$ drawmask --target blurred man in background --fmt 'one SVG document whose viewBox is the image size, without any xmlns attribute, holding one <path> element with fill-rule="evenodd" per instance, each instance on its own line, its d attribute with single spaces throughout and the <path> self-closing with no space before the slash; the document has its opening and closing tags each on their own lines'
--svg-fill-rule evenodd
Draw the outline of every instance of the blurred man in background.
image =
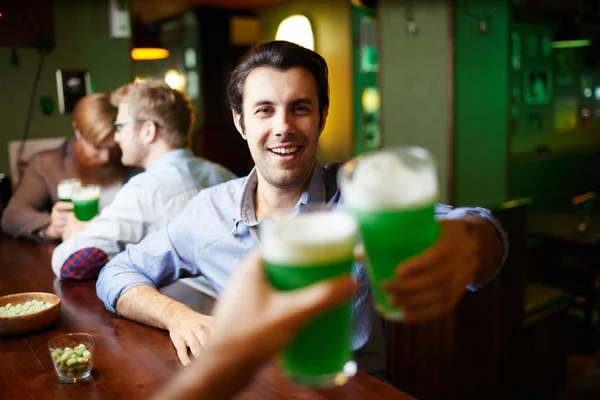
<svg viewBox="0 0 600 400">
<path fill-rule="evenodd" d="M 120 151 L 114 140 L 115 129 L 113 123 L 117 109 L 110 103 L 110 93 L 97 93 L 82 98 L 77 104 L 73 113 L 73 128 L 75 136 L 65 141 L 63 145 L 56 149 L 40 152 L 32 157 L 16 190 L 4 211 L 1 223 L 3 231 L 12 236 L 25 238 L 38 242 L 54 241 L 62 238 L 68 216 L 72 213 L 73 207 L 71 203 L 58 201 L 57 184 L 64 179 L 80 179 L 83 184 L 96 184 L 101 186 L 100 209 L 111 203 L 116 194 L 125 182 L 139 170 L 124 167 L 120 160 Z"/>
</svg>

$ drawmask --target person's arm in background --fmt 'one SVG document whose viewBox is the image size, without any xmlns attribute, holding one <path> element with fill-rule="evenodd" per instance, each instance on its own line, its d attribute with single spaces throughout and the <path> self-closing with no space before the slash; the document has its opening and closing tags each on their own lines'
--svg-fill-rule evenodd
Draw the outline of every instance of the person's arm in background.
<svg viewBox="0 0 600 400">
<path fill-rule="evenodd" d="M 52 220 L 51 215 L 45 208 L 49 206 L 50 198 L 49 193 L 43 178 L 43 172 L 44 168 L 42 156 L 36 154 L 31 160 L 25 171 L 19 184 L 8 204 L 3 214 L 1 225 L 4 232 L 14 237 L 23 237 L 38 242 L 42 242 L 60 239 L 62 233 L 51 231 L 46 235 L 38 234 L 51 225 Z M 59 217 L 63 215 L 62 209 L 57 209 L 55 223 L 60 225 L 61 221 Z"/>
<path fill-rule="evenodd" d="M 96 287 L 98 296 L 104 303 L 108 310 L 141 323 L 168 330 L 181 362 L 185 364 L 189 364 L 188 346 L 196 357 L 207 339 L 209 325 L 213 317 L 200 314 L 188 307 L 160 293 L 157 288 L 165 286 L 181 278 L 199 276 L 201 272 L 195 263 L 194 252 L 195 244 L 189 232 L 191 220 L 195 225 L 203 223 L 201 214 L 205 200 L 201 191 L 177 217 L 168 223 L 166 227 L 149 235 L 136 245 L 127 245 L 125 251 L 119 254 L 106 264 L 99 275 Z"/>
<path fill-rule="evenodd" d="M 158 215 L 164 211 L 164 204 L 154 205 L 153 188 L 145 186 L 143 182 L 137 183 L 133 181 L 125 185 L 119 192 L 112 203 L 103 210 L 99 216 L 91 221 L 83 231 L 75 234 L 61 244 L 54 250 L 52 258 L 52 268 L 56 275 L 62 279 L 85 280 L 95 278 L 106 263 L 124 249 L 127 244 L 140 242 L 157 222 Z"/>
<path fill-rule="evenodd" d="M 356 289 L 356 283 L 348 276 L 322 282 L 296 291 L 282 292 L 272 289 L 266 279 L 259 253 L 256 251 L 245 260 L 244 265 L 234 274 L 225 293 L 216 306 L 214 325 L 211 331 L 212 339 L 199 358 L 172 379 L 154 398 L 158 400 L 175 399 L 179 400 L 190 399 L 225 400 L 230 398 L 250 384 L 258 370 L 290 342 L 297 331 L 310 320 L 329 309 L 349 299 Z"/>
</svg>

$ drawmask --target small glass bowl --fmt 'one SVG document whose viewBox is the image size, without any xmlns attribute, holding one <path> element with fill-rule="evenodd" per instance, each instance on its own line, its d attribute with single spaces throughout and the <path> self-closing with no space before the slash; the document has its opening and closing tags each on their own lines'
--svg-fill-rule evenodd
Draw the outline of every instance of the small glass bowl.
<svg viewBox="0 0 600 400">
<path fill-rule="evenodd" d="M 65 383 L 75 383 L 90 380 L 91 376 L 96 338 L 92 335 L 84 333 L 74 333 L 61 336 L 53 339 L 48 342 L 48 349 L 59 380 Z"/>
</svg>

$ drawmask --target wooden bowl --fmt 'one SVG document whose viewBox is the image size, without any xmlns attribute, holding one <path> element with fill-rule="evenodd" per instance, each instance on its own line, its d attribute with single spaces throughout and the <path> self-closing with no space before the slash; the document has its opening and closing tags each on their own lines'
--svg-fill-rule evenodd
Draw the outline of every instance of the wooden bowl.
<svg viewBox="0 0 600 400">
<path fill-rule="evenodd" d="M 30 292 L 15 294 L 0 297 L 0 307 L 12 302 L 13 305 L 20 304 L 36 299 L 51 304 L 51 306 L 35 313 L 25 315 L 13 316 L 0 316 L 0 335 L 14 335 L 27 333 L 41 329 L 49 325 L 57 319 L 60 313 L 61 305 L 61 299 L 56 294 L 41 292 Z"/>
</svg>

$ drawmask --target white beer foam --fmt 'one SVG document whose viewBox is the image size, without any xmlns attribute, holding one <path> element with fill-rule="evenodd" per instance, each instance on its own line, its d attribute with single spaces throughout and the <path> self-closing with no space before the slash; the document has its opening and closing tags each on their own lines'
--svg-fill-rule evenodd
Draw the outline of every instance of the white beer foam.
<svg viewBox="0 0 600 400">
<path fill-rule="evenodd" d="M 436 202 L 439 195 L 436 167 L 433 163 L 429 164 L 425 163 L 410 166 L 391 151 L 382 150 L 362 158 L 353 172 L 352 180 L 340 179 L 344 200 L 352 208 L 367 210 L 404 209 L 418 207 Z"/>
<path fill-rule="evenodd" d="M 59 199 L 70 199 L 72 195 L 73 187 L 80 187 L 81 183 L 79 179 L 69 179 L 65 180 L 59 182 L 57 189 L 57 194 Z"/>
<path fill-rule="evenodd" d="M 300 266 L 308 264 L 333 262 L 352 257 L 357 229 L 354 219 L 349 215 L 342 212 L 334 211 L 330 212 L 322 212 L 304 213 L 292 218 L 275 221 L 265 221 L 261 227 L 260 232 L 261 249 L 264 259 L 270 262 L 293 266 Z"/>
<path fill-rule="evenodd" d="M 95 187 L 80 187 L 73 191 L 71 198 L 72 201 L 85 201 L 99 199 L 100 195 L 100 187 L 93 186 Z"/>
</svg>

